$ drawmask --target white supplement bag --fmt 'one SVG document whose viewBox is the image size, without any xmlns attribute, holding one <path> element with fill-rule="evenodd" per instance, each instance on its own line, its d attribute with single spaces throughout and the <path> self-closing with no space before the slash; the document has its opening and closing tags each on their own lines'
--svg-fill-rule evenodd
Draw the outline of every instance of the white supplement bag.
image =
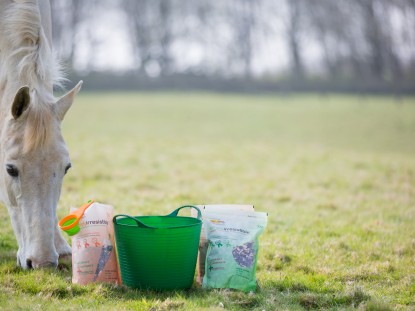
<svg viewBox="0 0 415 311">
<path fill-rule="evenodd" d="M 223 214 L 230 214 L 239 215 L 246 212 L 254 212 L 254 205 L 232 204 L 212 204 L 210 205 L 196 205 L 201 211 L 203 220 L 205 212 L 213 212 Z M 205 274 L 205 266 L 206 256 L 208 248 L 208 242 L 205 235 L 204 225 L 202 223 L 202 226 L 199 245 L 199 249 L 197 263 L 197 283 L 202 284 L 203 278 Z M 197 212 L 195 209 L 191 209 L 192 217 L 197 217 Z"/>
<path fill-rule="evenodd" d="M 79 223 L 80 231 L 72 237 L 72 282 L 78 284 L 86 284 L 92 282 L 108 282 L 121 284 L 118 269 L 115 251 L 114 234 L 114 229 L 112 220 L 113 216 L 113 206 L 101 204 L 95 202 L 87 208 Z M 71 212 L 77 210 L 71 208 Z"/>
<path fill-rule="evenodd" d="M 259 243 L 258 239 L 260 235 L 264 231 L 267 224 L 267 213 L 259 212 L 249 212 L 237 214 L 226 214 L 211 212 L 205 212 L 204 217 L 204 226 L 206 238 L 208 242 L 208 248 L 206 256 L 205 271 L 202 286 L 204 288 L 231 288 L 246 291 L 256 291 L 256 270 L 259 247 Z"/>
</svg>

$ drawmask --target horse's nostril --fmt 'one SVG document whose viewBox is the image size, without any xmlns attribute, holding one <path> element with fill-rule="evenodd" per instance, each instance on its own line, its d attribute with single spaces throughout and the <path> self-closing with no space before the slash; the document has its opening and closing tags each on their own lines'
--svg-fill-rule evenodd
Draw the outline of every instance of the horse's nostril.
<svg viewBox="0 0 415 311">
<path fill-rule="evenodd" d="M 31 259 L 27 259 L 26 262 L 27 267 L 28 269 L 32 269 L 33 268 L 32 265 L 32 260 Z"/>
<path fill-rule="evenodd" d="M 37 268 L 56 268 L 57 266 L 57 262 L 43 262 L 45 263 L 40 263 L 40 264 L 35 267 Z"/>
<path fill-rule="evenodd" d="M 27 259 L 26 262 L 26 268 L 29 269 L 47 268 L 56 268 L 57 266 L 57 262 L 48 261 L 44 262 L 39 262 L 39 263 L 30 259 Z"/>
</svg>

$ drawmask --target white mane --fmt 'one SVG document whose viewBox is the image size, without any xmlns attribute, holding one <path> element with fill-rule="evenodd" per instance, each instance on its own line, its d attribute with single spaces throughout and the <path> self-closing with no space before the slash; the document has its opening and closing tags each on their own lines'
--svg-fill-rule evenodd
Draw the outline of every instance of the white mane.
<svg viewBox="0 0 415 311">
<path fill-rule="evenodd" d="M 52 106 L 55 101 L 53 94 L 53 86 L 60 86 L 65 79 L 62 76 L 59 63 L 52 52 L 51 39 L 46 35 L 38 2 L 37 0 L 0 0 L 0 23 L 0 89 L 8 85 L 9 94 L 6 94 L 7 98 L 14 95 L 18 88 L 25 85 L 29 86 L 31 95 L 31 103 L 24 133 L 24 152 L 30 151 L 49 142 L 53 130 L 52 125 Z M 13 103 L 9 99 L 8 104 Z"/>
<path fill-rule="evenodd" d="M 55 56 L 52 52 L 51 39 L 48 39 L 42 26 L 41 16 L 38 4 L 36 0 L 16 0 L 9 3 L 0 14 L 0 27 L 2 31 L 2 36 L 0 39 L 0 48 L 1 52 L 0 63 L 0 81 L 6 81 L 10 79 L 18 79 L 21 84 L 30 86 L 31 89 L 37 89 L 38 96 L 48 89 L 50 94 L 53 86 L 61 86 L 64 79 L 61 73 L 61 67 Z"/>
</svg>

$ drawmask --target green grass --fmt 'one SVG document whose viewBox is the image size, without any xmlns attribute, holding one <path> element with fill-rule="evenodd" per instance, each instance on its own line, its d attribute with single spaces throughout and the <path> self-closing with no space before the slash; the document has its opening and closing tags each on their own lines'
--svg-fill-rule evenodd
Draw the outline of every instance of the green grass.
<svg viewBox="0 0 415 311">
<path fill-rule="evenodd" d="M 63 131 L 71 153 L 73 168 L 65 179 L 58 214 L 63 217 L 71 206 L 78 206 L 90 198 L 113 205 L 118 213 L 143 214 L 164 214 L 185 203 L 253 203 L 257 210 L 269 212 L 269 224 L 262 237 L 257 274 L 261 287 L 256 294 L 248 294 L 224 290 L 205 291 L 197 287 L 187 291 L 162 294 L 100 284 L 94 284 L 84 287 L 71 284 L 70 264 L 63 263 L 60 270 L 23 271 L 15 266 L 16 244 L 6 209 L 0 206 L 0 309 L 64 310 L 68 309 L 211 310 L 257 310 L 347 309 L 380 310 L 415 309 L 415 98 L 407 98 L 401 103 L 388 98 L 328 96 L 252 96 L 172 93 L 122 94 L 81 94 L 64 122 Z"/>
</svg>

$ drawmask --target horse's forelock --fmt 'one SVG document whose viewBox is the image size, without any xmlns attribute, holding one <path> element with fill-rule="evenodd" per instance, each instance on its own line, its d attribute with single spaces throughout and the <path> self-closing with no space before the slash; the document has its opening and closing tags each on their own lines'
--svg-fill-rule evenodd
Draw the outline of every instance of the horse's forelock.
<svg viewBox="0 0 415 311">
<path fill-rule="evenodd" d="M 53 112 L 52 105 L 47 103 L 38 103 L 36 104 L 31 104 L 26 112 L 27 115 L 24 126 L 23 153 L 27 153 L 42 147 L 46 146 L 51 143 L 52 137 L 54 130 L 54 124 L 56 117 Z"/>
</svg>

